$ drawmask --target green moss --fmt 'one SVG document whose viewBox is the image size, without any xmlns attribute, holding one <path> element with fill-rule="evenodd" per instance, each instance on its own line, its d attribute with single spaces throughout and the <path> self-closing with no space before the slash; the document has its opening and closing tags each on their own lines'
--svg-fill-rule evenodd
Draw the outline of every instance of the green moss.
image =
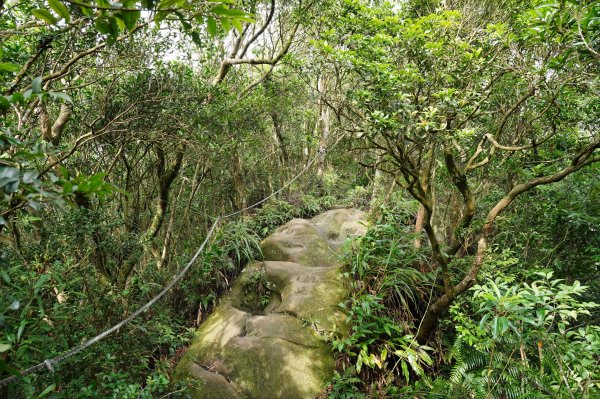
<svg viewBox="0 0 600 399">
<path fill-rule="evenodd" d="M 262 398 L 311 399 L 318 395 L 326 382 L 332 378 L 335 364 L 327 338 L 331 332 L 345 333 L 345 317 L 337 305 L 344 299 L 347 288 L 337 260 L 335 249 L 342 237 L 346 218 L 353 223 L 357 220 L 357 213 L 346 210 L 334 210 L 319 218 L 320 227 L 306 220 L 295 219 L 278 229 L 260 244 L 265 262 L 254 262 L 247 266 L 233 285 L 231 294 L 199 328 L 191 347 L 186 353 L 177 368 L 176 379 L 202 380 L 205 384 L 192 388 L 193 399 L 202 399 L 228 397 L 257 399 Z M 271 302 L 266 308 L 260 302 L 267 292 L 271 292 Z"/>
</svg>

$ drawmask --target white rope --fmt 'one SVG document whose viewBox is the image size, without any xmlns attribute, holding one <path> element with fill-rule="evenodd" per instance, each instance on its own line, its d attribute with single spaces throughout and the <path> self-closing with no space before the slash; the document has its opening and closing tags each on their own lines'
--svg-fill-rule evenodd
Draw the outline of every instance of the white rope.
<svg viewBox="0 0 600 399">
<path fill-rule="evenodd" d="M 54 374 L 54 367 L 68 358 L 77 354 L 116 331 L 130 322 L 152 306 L 177 284 L 186 274 L 204 249 L 211 236 L 212 236 L 219 221 L 226 218 L 236 215 L 251 209 L 263 203 L 274 196 L 280 193 L 287 188 L 296 180 L 309 169 L 312 164 L 317 160 L 322 153 L 320 149 L 317 155 L 296 175 L 278 190 L 263 199 L 252 205 L 221 217 L 217 217 L 210 228 L 206 237 L 194 255 L 186 265 L 157 295 L 131 315 L 120 322 L 94 337 L 60 355 L 47 359 L 42 362 L 23 371 L 17 377 L 16 375 L 0 380 L 0 387 L 5 387 L 25 376 L 46 370 Z M 341 135 L 331 148 L 335 147 L 345 135 Z"/>
<path fill-rule="evenodd" d="M 53 374 L 55 370 L 54 369 L 52 365 L 52 364 L 51 360 L 47 359 L 44 362 L 44 363 L 50 372 L 52 374 Z"/>
<path fill-rule="evenodd" d="M 194 263 L 211 237 L 220 218 L 217 218 L 211 227 L 204 241 L 194 255 L 181 272 L 174 276 L 173 280 L 162 289 L 157 295 L 131 315 L 117 324 L 96 336 L 60 355 L 46 360 L 21 372 L 19 376 L 11 376 L 0 381 L 0 387 L 6 386 L 16 381 L 22 377 L 34 373 L 43 371 L 47 368 L 50 372 L 54 372 L 53 365 L 57 365 L 66 359 L 80 352 L 111 334 L 130 322 L 149 308 L 161 298 L 182 279 Z"/>
<path fill-rule="evenodd" d="M 309 169 L 312 164 L 318 159 L 318 155 L 310 161 L 305 167 L 302 171 L 301 171 L 278 190 L 254 204 L 239 210 L 226 215 L 221 218 L 227 218 L 244 212 L 248 210 L 252 209 L 261 204 L 265 202 L 271 198 L 277 195 L 286 189 L 296 180 Z"/>
</svg>

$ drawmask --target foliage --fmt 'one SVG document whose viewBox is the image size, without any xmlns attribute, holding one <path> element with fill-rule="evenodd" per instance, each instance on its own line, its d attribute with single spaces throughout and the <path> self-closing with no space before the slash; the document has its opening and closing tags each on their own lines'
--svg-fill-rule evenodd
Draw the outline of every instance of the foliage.
<svg viewBox="0 0 600 399">
<path fill-rule="evenodd" d="M 342 375 L 336 371 L 331 383 L 331 391 L 328 396 L 329 399 L 365 399 L 365 394 L 359 391 L 358 386 L 362 380 L 355 375 L 354 369 L 350 368 L 345 370 Z"/>
<path fill-rule="evenodd" d="M 360 116 L 352 120 L 372 158 L 366 164 L 388 175 L 421 205 L 420 223 L 427 234 L 433 263 L 438 266 L 443 285 L 423 319 L 417 335 L 421 341 L 429 338 L 437 322 L 456 298 L 466 291 L 476 278 L 492 241 L 494 224 L 510 206 L 536 187 L 556 183 L 573 173 L 585 170 L 598 161 L 597 150 L 600 146 L 593 121 L 597 119 L 597 74 L 579 73 L 584 65 L 595 72 L 598 65 L 593 48 L 584 44 L 596 41 L 596 3 L 558 2 L 548 5 L 537 2 L 478 2 L 464 1 L 442 2 L 406 2 L 406 8 L 392 4 L 348 0 L 339 2 L 339 18 L 333 18 L 316 45 L 333 70 L 344 64 L 348 72 L 341 93 L 347 113 Z M 579 33 L 581 41 L 573 41 L 574 31 L 579 17 L 585 27 Z"/>
<path fill-rule="evenodd" d="M 577 283 L 566 285 L 562 280 L 552 279 L 552 273 L 537 273 L 540 280 L 518 284 L 510 277 L 487 279 L 484 284 L 473 287 L 473 300 L 455 304 L 451 309 L 453 325 L 458 333 L 450 352 L 450 358 L 454 364 L 447 378 L 425 378 L 419 383 L 401 390 L 403 397 L 442 398 L 594 398 L 597 390 L 598 358 L 600 351 L 600 331 L 597 326 L 584 325 L 581 320 L 589 315 L 589 309 L 597 307 L 595 303 L 581 302 L 581 296 L 587 288 Z"/>
<path fill-rule="evenodd" d="M 410 330 L 415 319 L 412 313 L 421 311 L 419 307 L 431 284 L 428 276 L 418 272 L 419 263 L 425 261 L 424 254 L 414 248 L 413 241 L 415 235 L 410 233 L 411 213 L 405 203 L 399 202 L 395 208 L 383 210 L 378 219 L 368 230 L 366 235 L 347 245 L 345 259 L 350 265 L 350 272 L 354 279 L 351 296 L 344 306 L 350 328 L 349 336 L 338 336 L 332 343 L 334 349 L 340 353 L 353 371 L 347 371 L 333 380 L 331 398 L 356 398 L 365 397 L 364 390 L 370 390 L 367 385 L 378 378 L 383 379 L 388 384 L 398 375 L 406 382 L 425 375 L 425 369 L 434 364 L 430 354 L 431 348 L 418 344 Z"/>
<path fill-rule="evenodd" d="M 598 309 L 590 304 L 598 298 L 600 270 L 598 153 L 600 2 L 567 0 L 410 0 L 399 2 L 352 0 L 305 1 L 61 0 L 0 1 L 0 377 L 5 377 L 73 347 L 124 318 L 147 301 L 187 263 L 216 217 L 243 209 L 235 219 L 224 220 L 184 281 L 141 317 L 114 335 L 57 367 L 56 373 L 33 375 L 0 392 L 0 397 L 185 397 L 186 392 L 170 384 L 170 372 L 194 331 L 238 276 L 244 263 L 260 257 L 258 241 L 292 218 L 310 218 L 337 205 L 351 205 L 370 211 L 372 224 L 364 237 L 348 244 L 344 259 L 352 285 L 346 307 L 350 324 L 349 335 L 334 337 L 340 367 L 327 394 L 334 398 L 401 397 L 592 397 L 598 388 Z M 263 274 L 251 274 L 245 289 L 257 291 L 264 306 L 268 296 Z"/>
<path fill-rule="evenodd" d="M 450 377 L 450 383 L 472 393 L 475 397 L 527 397 L 535 395 L 539 397 L 589 397 L 597 389 L 598 367 L 598 355 L 600 351 L 600 329 L 596 326 L 586 326 L 579 320 L 590 315 L 589 310 L 599 305 L 588 302 L 581 302 L 580 297 L 588 288 L 576 281 L 571 285 L 566 285 L 561 279 L 552 279 L 552 273 L 540 273 L 542 279 L 528 283 L 516 284 L 508 278 L 489 280 L 484 284 L 473 287 L 473 298 L 469 306 L 477 316 L 473 321 L 465 312 L 465 306 L 454 305 L 452 310 L 457 336 L 452 353 L 457 362 Z"/>
<path fill-rule="evenodd" d="M 432 360 L 427 352 L 430 348 L 418 345 L 412 336 L 404 334 L 401 328 L 390 318 L 384 314 L 385 308 L 381 303 L 381 299 L 375 296 L 367 294 L 352 298 L 346 309 L 351 326 L 351 331 L 348 338 L 337 339 L 333 341 L 333 347 L 340 352 L 345 353 L 355 365 L 356 371 L 360 372 L 363 366 L 375 369 L 385 369 L 389 366 L 392 372 L 401 373 L 408 382 L 411 371 L 420 376 L 424 374 L 423 366 L 432 365 Z"/>
<path fill-rule="evenodd" d="M 347 192 L 347 199 L 348 203 L 352 204 L 355 208 L 364 209 L 368 207 L 371 196 L 371 192 L 367 188 L 363 186 L 356 186 Z"/>
<path fill-rule="evenodd" d="M 523 205 L 527 212 L 512 211 L 499 221 L 495 245 L 489 263 L 500 257 L 507 259 L 520 259 L 518 271 L 521 278 L 530 278 L 533 273 L 540 269 L 551 269 L 557 277 L 565 279 L 570 282 L 578 280 L 591 288 L 583 293 L 583 297 L 593 300 L 597 298 L 600 288 L 598 284 L 600 236 L 597 232 L 597 227 L 600 223 L 600 184 L 596 178 L 599 168 L 596 166 L 580 174 L 577 179 L 569 178 L 555 185 L 538 189 L 522 199 Z M 496 265 L 506 272 L 515 267 L 514 261 L 511 265 Z"/>
<path fill-rule="evenodd" d="M 265 205 L 257 209 L 253 215 L 249 223 L 252 229 L 257 232 L 260 236 L 265 237 L 273 232 L 277 227 L 286 223 L 293 218 L 311 218 L 324 211 L 329 209 L 336 203 L 336 199 L 331 196 L 314 197 L 310 195 L 304 195 L 297 199 L 293 199 L 289 202 L 284 200 L 272 199 L 267 201 Z"/>
<path fill-rule="evenodd" d="M 204 7 L 184 1 L 140 1 L 132 0 L 116 4 L 100 0 L 89 2 L 70 2 L 58 0 L 49 0 L 45 2 L 30 2 L 19 9 L 13 11 L 13 23 L 23 22 L 27 15 L 21 12 L 26 9 L 41 23 L 48 26 L 50 31 L 59 31 L 66 24 L 74 24 L 89 23 L 101 35 L 105 35 L 110 43 L 114 43 L 118 38 L 120 34 L 132 32 L 151 22 L 158 24 L 169 19 L 174 19 L 180 22 L 184 31 L 200 44 L 199 27 L 205 25 L 208 32 L 214 37 L 218 32 L 218 21 L 226 33 L 232 27 L 241 32 L 243 22 L 253 22 L 251 15 L 235 7 L 231 7 L 232 2 L 228 0 L 207 2 Z M 19 71 L 19 66 L 12 63 L 4 63 L 1 68 L 8 71 Z"/>
<path fill-rule="evenodd" d="M 259 245 L 259 237 L 250 229 L 246 223 L 236 222 L 225 222 L 219 229 L 215 236 L 215 240 L 208 252 L 215 253 L 217 257 L 230 259 L 229 263 L 232 267 L 239 266 L 257 257 L 260 252 Z"/>
<path fill-rule="evenodd" d="M 261 311 L 270 303 L 271 293 L 268 289 L 268 282 L 265 271 L 263 270 L 253 272 L 242 281 L 242 288 L 244 296 L 247 299 L 248 305 L 257 305 L 258 309 L 250 309 L 254 311 L 258 310 Z"/>
<path fill-rule="evenodd" d="M 405 322 L 411 322 L 415 319 L 413 314 L 418 308 L 430 290 L 432 277 L 419 271 L 420 265 L 427 261 L 425 252 L 414 247 L 414 239 L 418 236 L 413 233 L 410 223 L 412 216 L 409 205 L 405 202 L 398 202 L 394 208 L 384 208 L 379 214 L 378 218 L 359 241 L 359 245 L 352 250 L 350 262 L 352 274 L 357 282 L 357 287 L 368 292 L 376 292 L 385 302 L 386 306 Z"/>
</svg>

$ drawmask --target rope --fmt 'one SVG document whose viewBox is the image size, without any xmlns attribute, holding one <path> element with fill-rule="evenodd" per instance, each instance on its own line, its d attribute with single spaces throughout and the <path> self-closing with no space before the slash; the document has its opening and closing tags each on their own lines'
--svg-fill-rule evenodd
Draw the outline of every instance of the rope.
<svg viewBox="0 0 600 399">
<path fill-rule="evenodd" d="M 25 376 L 38 372 L 49 371 L 53 374 L 55 371 L 54 367 L 61 363 L 68 358 L 77 354 L 116 331 L 130 322 L 152 306 L 177 284 L 178 284 L 187 273 L 198 257 L 202 252 L 214 232 L 219 220 L 231 217 L 256 207 L 271 198 L 280 193 L 287 188 L 311 167 L 310 166 L 322 155 L 324 151 L 323 147 L 312 160 L 296 175 L 278 190 L 254 204 L 239 210 L 220 217 L 216 217 L 205 238 L 201 245 L 193 256 L 183 269 L 154 297 L 148 302 L 122 321 L 94 337 L 60 355 L 54 357 L 46 360 L 21 372 L 18 376 L 14 375 L 10 377 L 0 380 L 0 387 L 5 387 Z M 331 148 L 335 147 L 344 136 L 343 133 L 337 140 Z"/>
<path fill-rule="evenodd" d="M 226 218 L 237 215 L 248 210 L 252 209 L 261 204 L 265 202 L 271 198 L 277 195 L 283 191 L 287 188 L 296 180 L 309 169 L 312 164 L 319 158 L 316 156 L 306 165 L 302 171 L 301 171 L 278 190 L 254 204 L 239 210 L 226 215 L 221 218 Z"/>
<path fill-rule="evenodd" d="M 16 381 L 20 378 L 27 375 L 45 370 L 54 371 L 54 367 L 66 359 L 80 352 L 111 334 L 130 322 L 149 308 L 161 298 L 181 280 L 194 263 L 203 250 L 208 241 L 213 234 L 216 226 L 220 218 L 217 218 L 211 227 L 204 241 L 191 259 L 187 264 L 157 295 L 131 315 L 112 327 L 98 335 L 60 355 L 44 361 L 21 372 L 19 376 L 11 376 L 0 381 L 0 387 L 6 386 Z"/>
</svg>

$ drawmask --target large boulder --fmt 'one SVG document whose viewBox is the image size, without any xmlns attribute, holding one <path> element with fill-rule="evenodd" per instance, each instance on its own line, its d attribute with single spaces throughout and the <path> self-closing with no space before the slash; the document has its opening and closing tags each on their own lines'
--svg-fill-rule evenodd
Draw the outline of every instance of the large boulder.
<svg viewBox="0 0 600 399">
<path fill-rule="evenodd" d="M 231 294 L 223 299 L 211 316 L 200 325 L 190 346 L 176 368 L 175 379 L 188 381 L 193 399 L 252 399 L 313 399 L 333 375 L 334 357 L 326 340 L 333 331 L 345 331 L 344 318 L 338 306 L 346 294 L 347 289 L 338 260 L 338 252 L 342 242 L 350 235 L 363 235 L 366 229 L 364 212 L 353 209 L 337 209 L 323 213 L 311 220 L 295 219 L 278 229 L 261 243 L 264 261 L 250 263 L 233 285 Z"/>
</svg>

